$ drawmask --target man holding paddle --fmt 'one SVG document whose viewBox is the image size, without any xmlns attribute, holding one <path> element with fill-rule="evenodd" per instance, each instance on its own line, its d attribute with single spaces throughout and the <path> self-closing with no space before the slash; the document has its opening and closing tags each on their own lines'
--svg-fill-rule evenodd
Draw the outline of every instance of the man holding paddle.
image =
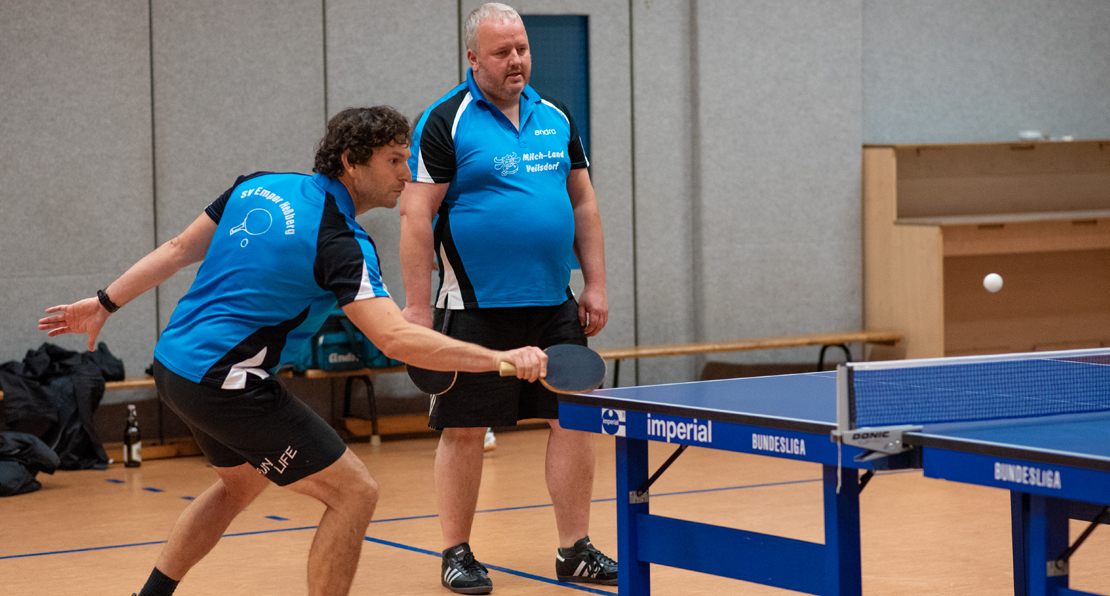
<svg viewBox="0 0 1110 596">
<path fill-rule="evenodd" d="M 416 124 L 410 166 L 413 179 L 401 198 L 401 260 L 406 292 L 405 319 L 496 350 L 522 346 L 584 345 L 605 326 L 608 317 L 602 227 L 584 149 L 568 110 L 555 100 L 541 97 L 528 83 L 531 67 L 527 34 L 518 13 L 503 4 L 485 4 L 470 14 L 465 24 L 465 43 L 471 68 L 466 81 L 430 106 Z M 544 385 L 504 378 L 495 373 L 459 374 L 447 391 L 433 397 L 429 425 L 442 431 L 434 471 L 443 540 L 441 584 L 459 594 L 486 594 L 493 589 L 485 567 L 476 560 L 468 545 L 480 486 L 485 428 L 514 425 L 520 419 L 543 418 L 552 427 L 546 454 L 546 476 L 559 534 L 555 573 L 560 580 L 616 585 L 616 563 L 593 547 L 587 539 L 595 463 L 591 436 L 559 426 L 557 396 Z M 569 287 L 573 255 L 577 255 L 586 285 L 577 301 Z M 439 262 L 439 288 L 432 312 L 430 247 Z M 556 383 L 551 373 L 558 357 L 550 352 L 548 384 Z M 573 391 L 596 389 L 603 377 Z M 585 361 L 601 363 L 595 353 Z"/>
<path fill-rule="evenodd" d="M 316 152 L 314 175 L 258 173 L 240 178 L 181 234 L 146 256 L 93 298 L 50 308 L 38 327 L 53 336 L 68 333 L 88 334 L 90 351 L 110 314 L 191 263 L 203 261 L 192 287 L 180 301 L 155 348 L 154 374 L 160 398 L 186 422 L 220 479 L 188 506 L 180 516 L 140 596 L 170 596 L 189 570 L 214 547 L 233 519 L 271 483 L 317 499 L 326 506 L 308 556 L 308 591 L 311 596 L 348 594 L 379 491 L 365 466 L 328 423 L 290 393 L 273 377 L 282 363 L 290 361 L 338 303 L 369 339 L 391 357 L 431 368 L 492 372 L 509 363 L 523 380 L 536 380 L 546 372 L 546 355 L 537 348 L 496 351 L 454 340 L 405 321 L 382 284 L 376 248 L 354 217 L 375 207 L 393 208 L 408 178 L 410 128 L 406 118 L 389 107 L 345 109 L 331 119 Z"/>
</svg>

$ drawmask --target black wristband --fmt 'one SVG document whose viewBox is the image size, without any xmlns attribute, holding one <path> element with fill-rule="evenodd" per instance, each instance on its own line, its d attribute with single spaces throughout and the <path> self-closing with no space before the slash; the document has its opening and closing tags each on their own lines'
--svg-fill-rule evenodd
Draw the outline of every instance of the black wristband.
<svg viewBox="0 0 1110 596">
<path fill-rule="evenodd" d="M 98 290 L 97 295 L 99 301 L 104 308 L 107 312 L 112 313 L 116 312 L 120 307 L 113 303 L 104 290 Z"/>
</svg>

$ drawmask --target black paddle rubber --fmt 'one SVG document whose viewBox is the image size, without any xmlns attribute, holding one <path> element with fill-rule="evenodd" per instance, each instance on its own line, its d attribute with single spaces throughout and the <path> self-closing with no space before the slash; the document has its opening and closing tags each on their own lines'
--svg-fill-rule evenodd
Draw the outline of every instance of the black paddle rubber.
<svg viewBox="0 0 1110 596">
<path fill-rule="evenodd" d="M 413 382 L 422 392 L 435 395 L 443 394 L 452 388 L 455 382 L 457 375 L 457 371 L 441 371 L 425 369 L 408 365 L 407 372 L 410 378 Z"/>
<path fill-rule="evenodd" d="M 547 375 L 539 381 L 552 392 L 571 394 L 588 392 L 598 388 L 604 381 L 606 371 L 604 362 L 600 355 L 588 347 L 572 344 L 558 344 L 544 350 L 548 356 Z M 510 363 L 502 362 L 500 376 L 511 376 L 516 374 L 516 370 Z"/>
</svg>

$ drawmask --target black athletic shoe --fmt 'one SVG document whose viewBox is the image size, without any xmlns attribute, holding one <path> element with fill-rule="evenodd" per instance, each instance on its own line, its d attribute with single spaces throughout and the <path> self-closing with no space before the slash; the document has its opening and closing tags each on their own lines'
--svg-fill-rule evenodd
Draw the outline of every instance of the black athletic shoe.
<svg viewBox="0 0 1110 596">
<path fill-rule="evenodd" d="M 617 562 L 603 554 L 592 545 L 587 536 L 577 541 L 572 549 L 558 549 L 556 564 L 557 580 L 567 582 L 594 583 L 605 585 L 618 585 L 618 569 Z"/>
<path fill-rule="evenodd" d="M 456 546 L 443 551 L 441 581 L 443 586 L 457 593 L 464 594 L 489 594 L 492 590 L 492 583 L 487 574 L 488 569 L 476 560 L 468 544 L 464 542 Z"/>
</svg>

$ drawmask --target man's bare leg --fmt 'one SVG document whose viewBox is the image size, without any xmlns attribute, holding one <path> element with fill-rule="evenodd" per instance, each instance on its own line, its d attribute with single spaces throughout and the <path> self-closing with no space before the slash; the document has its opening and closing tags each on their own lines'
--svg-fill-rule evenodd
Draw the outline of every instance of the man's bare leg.
<svg viewBox="0 0 1110 596">
<path fill-rule="evenodd" d="M 169 578 L 178 581 L 215 546 L 233 519 L 271 483 L 247 463 L 231 468 L 215 468 L 221 478 L 189 504 L 175 523 L 167 543 L 158 559 L 156 567 Z"/>
<path fill-rule="evenodd" d="M 545 474 L 547 485 L 552 501 L 559 535 L 560 547 L 571 548 L 576 541 L 588 535 L 595 463 L 593 436 L 589 433 L 562 428 L 555 419 L 548 421 L 551 427 L 547 448 Z"/>
<path fill-rule="evenodd" d="M 317 499 L 328 506 L 318 526 L 308 558 L 308 587 L 310 596 L 347 596 L 357 567 L 366 531 L 378 499 L 378 487 L 364 465 L 348 448 L 338 461 L 322 471 L 289 485 L 290 489 Z"/>
<path fill-rule="evenodd" d="M 447 428 L 443 430 L 436 453 L 434 469 L 435 486 L 444 549 L 469 541 L 480 487 L 483 462 L 485 427 L 476 428 Z"/>
</svg>

